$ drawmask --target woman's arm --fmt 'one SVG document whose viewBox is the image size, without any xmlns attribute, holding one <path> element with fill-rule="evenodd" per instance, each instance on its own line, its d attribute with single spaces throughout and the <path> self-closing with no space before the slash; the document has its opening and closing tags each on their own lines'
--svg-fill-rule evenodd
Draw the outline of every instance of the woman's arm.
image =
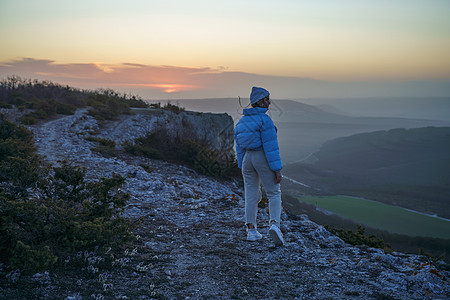
<svg viewBox="0 0 450 300">
<path fill-rule="evenodd" d="M 277 138 L 277 134 L 275 126 L 273 122 L 269 116 L 265 115 L 261 129 L 261 139 L 264 151 L 270 167 L 272 171 L 277 172 L 281 171 L 282 167 L 282 164 L 280 156 Z"/>
</svg>

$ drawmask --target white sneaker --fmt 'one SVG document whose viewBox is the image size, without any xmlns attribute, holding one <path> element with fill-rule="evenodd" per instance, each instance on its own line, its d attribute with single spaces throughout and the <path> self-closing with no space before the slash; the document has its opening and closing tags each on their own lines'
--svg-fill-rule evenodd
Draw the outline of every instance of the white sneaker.
<svg viewBox="0 0 450 300">
<path fill-rule="evenodd" d="M 274 242 L 276 246 L 284 245 L 284 241 L 283 236 L 281 230 L 274 224 L 270 226 L 269 233 Z"/>
<path fill-rule="evenodd" d="M 262 235 L 255 229 L 249 229 L 247 235 L 247 241 L 254 241 L 262 239 Z"/>
</svg>

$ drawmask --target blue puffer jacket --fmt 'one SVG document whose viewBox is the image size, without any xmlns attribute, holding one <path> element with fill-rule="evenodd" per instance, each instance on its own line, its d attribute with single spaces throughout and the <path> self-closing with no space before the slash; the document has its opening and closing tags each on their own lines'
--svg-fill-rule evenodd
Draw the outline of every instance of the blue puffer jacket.
<svg viewBox="0 0 450 300">
<path fill-rule="evenodd" d="M 256 107 L 243 110 L 244 116 L 239 120 L 234 129 L 234 134 L 236 145 L 237 159 L 239 168 L 242 168 L 242 162 L 244 155 L 247 150 L 264 150 L 268 162 L 271 169 L 276 172 L 282 170 L 282 164 L 279 152 L 277 137 L 277 130 L 271 118 L 266 113 L 268 109 L 266 108 Z"/>
</svg>

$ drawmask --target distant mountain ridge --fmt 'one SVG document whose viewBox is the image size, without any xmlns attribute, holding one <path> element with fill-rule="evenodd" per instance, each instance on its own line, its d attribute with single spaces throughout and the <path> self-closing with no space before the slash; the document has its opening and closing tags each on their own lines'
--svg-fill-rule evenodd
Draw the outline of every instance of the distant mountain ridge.
<svg viewBox="0 0 450 300">
<path fill-rule="evenodd" d="M 402 97 L 380 98 L 361 97 L 357 98 L 337 98 L 310 98 L 298 99 L 298 101 L 308 104 L 317 106 L 326 110 L 326 106 L 331 106 L 341 112 L 345 112 L 346 115 L 373 117 L 378 117 L 382 116 L 387 117 L 406 118 L 436 120 L 450 121 L 450 97 Z"/>
</svg>

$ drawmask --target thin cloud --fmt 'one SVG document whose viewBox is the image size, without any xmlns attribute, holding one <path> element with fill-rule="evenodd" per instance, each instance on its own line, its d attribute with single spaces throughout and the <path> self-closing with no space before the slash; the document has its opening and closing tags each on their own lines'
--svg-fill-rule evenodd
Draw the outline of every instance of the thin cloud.
<svg viewBox="0 0 450 300">
<path fill-rule="evenodd" d="M 101 87 L 106 84 L 111 86 L 133 86 L 153 88 L 169 93 L 178 92 L 186 90 L 191 90 L 200 89 L 203 87 L 198 82 L 193 85 L 192 81 L 196 81 L 192 76 L 212 71 L 212 68 L 193 68 L 169 66 L 154 66 L 130 63 L 116 64 L 91 63 L 79 64 L 63 64 L 50 60 L 27 58 L 0 63 L 0 75 L 6 76 L 15 74 L 26 77 L 51 80 L 72 84 L 76 84 Z"/>
<path fill-rule="evenodd" d="M 52 60 L 28 58 L 23 58 L 5 62 L 0 62 L 0 78 L 16 75 L 26 78 L 33 79 L 48 80 L 81 88 L 95 89 L 100 88 L 111 88 L 122 92 L 137 94 L 148 99 L 214 98 L 235 97 L 248 97 L 251 86 L 264 86 L 270 90 L 273 98 L 296 99 L 308 97 L 325 97 L 329 98 L 356 97 L 446 97 L 450 97 L 450 81 L 383 82 L 379 81 L 341 82 L 330 82 L 305 78 L 261 75 L 251 73 L 226 71 L 224 67 L 213 68 L 209 67 L 196 68 L 192 67 L 164 66 L 156 66 L 132 63 L 128 62 L 120 64 L 106 64 L 98 62 L 88 63 L 57 63 Z"/>
</svg>

